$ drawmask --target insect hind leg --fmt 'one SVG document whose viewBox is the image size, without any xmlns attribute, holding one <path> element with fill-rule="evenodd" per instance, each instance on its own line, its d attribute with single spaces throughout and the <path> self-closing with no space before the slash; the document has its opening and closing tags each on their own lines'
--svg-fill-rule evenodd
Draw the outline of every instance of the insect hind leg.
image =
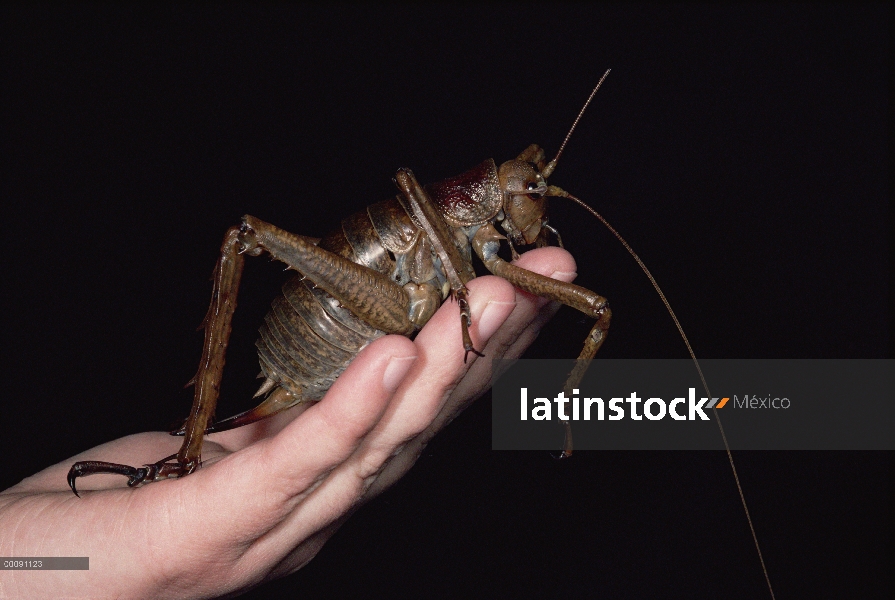
<svg viewBox="0 0 895 600">
<path fill-rule="evenodd" d="M 84 461 L 75 463 L 69 471 L 67 478 L 68 484 L 77 497 L 81 497 L 76 488 L 76 478 L 97 474 L 119 474 L 128 477 L 127 486 L 136 487 L 142 484 L 169 478 L 182 476 L 191 472 L 198 466 L 198 462 L 189 467 L 179 462 L 167 462 L 177 458 L 176 453 L 152 464 L 148 464 L 138 468 L 126 465 L 101 461 Z"/>
</svg>

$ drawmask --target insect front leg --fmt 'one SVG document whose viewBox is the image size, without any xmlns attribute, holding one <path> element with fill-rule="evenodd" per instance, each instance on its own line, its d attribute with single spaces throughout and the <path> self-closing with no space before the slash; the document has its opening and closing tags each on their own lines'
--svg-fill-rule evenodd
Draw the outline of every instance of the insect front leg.
<svg viewBox="0 0 895 600">
<path fill-rule="evenodd" d="M 579 356 L 579 360 L 591 360 L 604 341 L 610 324 L 611 312 L 607 305 L 606 299 L 592 291 L 577 285 L 560 281 L 537 274 L 509 263 L 498 256 L 499 244 L 503 238 L 491 223 L 481 226 L 472 241 L 474 250 L 490 272 L 512 283 L 517 287 L 532 294 L 553 300 L 576 309 L 597 320 Z"/>
<path fill-rule="evenodd" d="M 588 335 L 574 367 L 567 377 L 563 391 L 567 397 L 571 397 L 583 378 L 590 361 L 605 341 L 611 318 L 611 312 L 607 305 L 607 300 L 594 292 L 580 286 L 552 279 L 513 265 L 500 258 L 497 253 L 503 236 L 499 234 L 492 224 L 488 223 L 481 227 L 472 240 L 474 250 L 490 272 L 510 282 L 517 287 L 532 294 L 550 299 L 572 307 L 597 320 Z M 562 456 L 569 456 L 572 452 L 572 439 L 569 421 L 563 421 L 566 433 Z"/>
</svg>

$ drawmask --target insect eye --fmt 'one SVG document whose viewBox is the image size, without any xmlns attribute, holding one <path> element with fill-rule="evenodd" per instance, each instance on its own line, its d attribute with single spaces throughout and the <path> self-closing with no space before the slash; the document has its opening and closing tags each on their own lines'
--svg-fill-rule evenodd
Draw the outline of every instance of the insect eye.
<svg viewBox="0 0 895 600">
<path fill-rule="evenodd" d="M 537 189 L 539 187 L 533 182 L 529 182 L 526 187 L 527 190 L 530 191 Z"/>
</svg>

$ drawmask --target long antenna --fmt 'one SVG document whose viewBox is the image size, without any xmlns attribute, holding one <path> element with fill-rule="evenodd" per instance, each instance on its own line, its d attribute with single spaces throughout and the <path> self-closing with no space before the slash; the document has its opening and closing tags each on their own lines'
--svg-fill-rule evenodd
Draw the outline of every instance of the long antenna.
<svg viewBox="0 0 895 600">
<path fill-rule="evenodd" d="M 577 203 L 598 219 L 620 242 L 641 268 L 660 297 L 678 330 L 695 365 L 707 396 L 712 397 L 700 365 L 689 341 L 669 302 L 655 279 L 642 260 L 628 243 L 602 215 L 578 198 L 555 186 L 548 186 L 546 196 L 565 197 Z M 712 407 L 717 422 L 736 485 L 771 598 L 775 600 L 775 596 L 754 526 L 751 517 L 726 434 L 722 424 L 717 408 Z M 551 175 L 571 135 L 589 104 L 611 70 L 607 69 L 588 98 L 572 125 L 555 158 L 549 162 L 541 172 L 545 179 Z"/>
<path fill-rule="evenodd" d="M 607 69 L 593 90 L 574 121 L 572 126 L 563 141 L 557 154 L 545 167 L 541 172 L 544 178 L 549 178 L 553 172 L 560 157 L 565 147 L 586 109 L 612 69 Z"/>
<path fill-rule="evenodd" d="M 548 186 L 547 195 L 567 198 L 577 203 L 601 221 L 625 248 L 641 268 L 660 297 L 676 326 L 687 348 L 689 354 L 695 365 L 707 396 L 712 397 L 698 360 L 684 331 L 669 302 L 655 279 L 642 260 L 622 236 L 608 222 L 602 215 L 578 198 L 555 186 Z M 717 409 L 712 407 L 722 438 L 723 442 L 736 485 L 758 556 L 771 598 L 775 600 L 775 596 L 766 566 L 737 471 L 730 446 Z"/>
</svg>

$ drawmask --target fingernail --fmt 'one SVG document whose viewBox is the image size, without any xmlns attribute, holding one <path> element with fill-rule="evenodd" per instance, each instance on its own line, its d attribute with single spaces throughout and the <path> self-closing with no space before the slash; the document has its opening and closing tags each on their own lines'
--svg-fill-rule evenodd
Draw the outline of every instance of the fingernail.
<svg viewBox="0 0 895 600">
<path fill-rule="evenodd" d="M 395 391 L 402 381 L 416 358 L 414 355 L 410 357 L 392 357 L 389 362 L 385 370 L 383 377 L 383 387 L 389 392 Z"/>
<path fill-rule="evenodd" d="M 483 340 L 489 339 L 503 323 L 511 312 L 506 307 L 514 307 L 516 302 L 509 302 L 489 301 L 478 320 L 477 326 L 479 337 Z"/>
<path fill-rule="evenodd" d="M 554 271 L 549 277 L 553 279 L 557 279 L 562 281 L 569 282 L 573 281 L 577 276 L 577 272 Z"/>
</svg>

